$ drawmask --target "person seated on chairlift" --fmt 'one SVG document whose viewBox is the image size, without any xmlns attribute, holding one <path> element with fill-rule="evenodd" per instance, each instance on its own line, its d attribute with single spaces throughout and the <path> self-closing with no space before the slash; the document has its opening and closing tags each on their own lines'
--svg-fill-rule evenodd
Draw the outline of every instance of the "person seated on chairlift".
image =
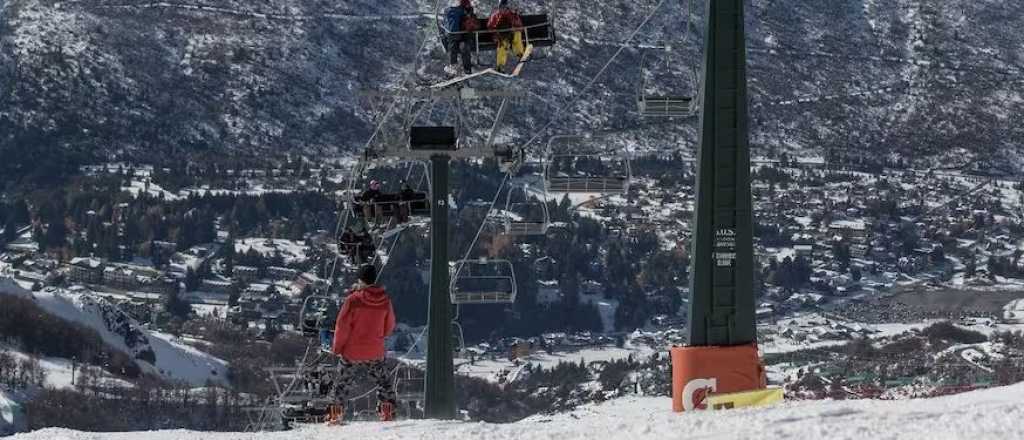
<svg viewBox="0 0 1024 440">
<path fill-rule="evenodd" d="M 364 216 L 364 217 L 368 223 L 372 219 L 376 220 L 381 211 L 374 202 L 381 196 L 381 185 L 379 181 L 375 180 L 371 180 L 366 190 L 360 195 Z"/>
<path fill-rule="evenodd" d="M 402 188 L 398 198 L 403 202 L 399 204 L 397 224 L 402 224 L 408 222 L 409 220 L 411 209 L 411 201 L 415 199 L 416 194 L 406 181 L 402 181 Z"/>
<path fill-rule="evenodd" d="M 318 328 L 321 345 L 321 349 L 326 352 L 331 352 L 333 343 L 334 330 L 339 309 L 337 300 L 332 298 L 322 311 L 318 320 Z"/>
<path fill-rule="evenodd" d="M 476 32 L 479 26 L 471 0 L 452 0 L 452 6 L 446 10 L 445 15 L 444 25 L 447 32 L 445 44 L 449 54 L 449 64 L 445 69 L 447 73 L 454 76 L 458 74 L 459 57 L 461 56 L 463 74 L 472 74 L 472 66 L 471 53 L 476 44 Z"/>
<path fill-rule="evenodd" d="M 501 72 L 505 72 L 505 66 L 507 62 L 508 52 L 510 48 L 518 58 L 522 57 L 525 51 L 523 40 L 523 24 L 521 15 L 518 10 L 511 7 L 508 0 L 500 0 L 498 6 L 489 17 L 488 23 L 488 29 L 496 32 L 495 36 L 497 45 L 496 69 Z"/>
<path fill-rule="evenodd" d="M 344 232 L 340 235 L 339 240 L 339 251 L 347 255 L 352 255 L 354 246 L 358 243 L 356 234 L 352 231 L 351 227 L 346 227 Z"/>
<path fill-rule="evenodd" d="M 356 235 L 357 247 L 357 251 L 355 257 L 356 262 L 360 264 L 370 262 L 375 251 L 373 239 L 365 227 L 360 233 Z"/>
</svg>

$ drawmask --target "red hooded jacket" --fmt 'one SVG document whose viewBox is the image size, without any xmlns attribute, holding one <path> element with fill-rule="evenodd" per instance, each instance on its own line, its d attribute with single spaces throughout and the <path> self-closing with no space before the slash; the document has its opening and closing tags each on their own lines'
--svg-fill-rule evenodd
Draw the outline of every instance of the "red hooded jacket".
<svg viewBox="0 0 1024 440">
<path fill-rule="evenodd" d="M 494 11 L 488 20 L 488 28 L 491 30 L 502 30 L 516 28 L 521 28 L 523 25 L 520 14 L 516 10 L 505 7 L 500 7 Z"/>
<path fill-rule="evenodd" d="M 352 292 L 346 299 L 338 315 L 336 323 L 332 351 L 346 360 L 352 362 L 379 360 L 385 357 L 385 338 L 391 334 L 395 326 L 395 316 L 390 298 L 383 288 L 373 285 Z"/>
</svg>

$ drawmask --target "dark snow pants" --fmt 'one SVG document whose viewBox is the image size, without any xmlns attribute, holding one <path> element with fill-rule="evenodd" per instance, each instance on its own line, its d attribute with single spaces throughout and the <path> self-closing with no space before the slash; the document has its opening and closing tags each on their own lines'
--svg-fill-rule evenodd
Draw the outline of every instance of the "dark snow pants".
<svg viewBox="0 0 1024 440">
<path fill-rule="evenodd" d="M 448 36 L 448 44 L 449 60 L 451 65 L 458 65 L 459 58 L 460 54 L 462 58 L 462 66 L 464 73 L 469 73 L 472 69 L 471 54 L 473 41 L 472 43 L 473 36 L 470 34 L 456 34 Z"/>
<path fill-rule="evenodd" d="M 383 360 L 377 361 L 351 363 L 342 359 L 340 364 L 334 391 L 336 400 L 342 401 L 355 396 L 349 395 L 359 376 L 364 375 L 369 377 L 377 387 L 376 393 L 379 402 L 388 402 L 395 404 L 397 397 L 391 374 Z"/>
</svg>

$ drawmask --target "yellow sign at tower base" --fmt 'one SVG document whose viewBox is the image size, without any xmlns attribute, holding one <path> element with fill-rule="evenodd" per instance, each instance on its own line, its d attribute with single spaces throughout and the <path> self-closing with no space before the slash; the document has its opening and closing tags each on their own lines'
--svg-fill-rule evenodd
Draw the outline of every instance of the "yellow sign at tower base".
<svg viewBox="0 0 1024 440">
<path fill-rule="evenodd" d="M 708 408 L 715 410 L 766 406 L 783 401 L 784 396 L 782 388 L 775 387 L 765 389 L 723 394 L 710 394 L 707 399 Z"/>
</svg>

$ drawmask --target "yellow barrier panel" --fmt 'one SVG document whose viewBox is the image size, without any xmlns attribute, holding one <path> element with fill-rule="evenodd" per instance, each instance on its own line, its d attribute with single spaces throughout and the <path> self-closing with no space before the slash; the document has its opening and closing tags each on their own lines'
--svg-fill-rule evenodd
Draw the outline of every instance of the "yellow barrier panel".
<svg viewBox="0 0 1024 440">
<path fill-rule="evenodd" d="M 782 388 L 772 388 L 742 392 L 723 394 L 713 394 L 708 397 L 708 407 L 715 410 L 763 406 L 770 405 L 782 401 L 784 396 Z"/>
</svg>

